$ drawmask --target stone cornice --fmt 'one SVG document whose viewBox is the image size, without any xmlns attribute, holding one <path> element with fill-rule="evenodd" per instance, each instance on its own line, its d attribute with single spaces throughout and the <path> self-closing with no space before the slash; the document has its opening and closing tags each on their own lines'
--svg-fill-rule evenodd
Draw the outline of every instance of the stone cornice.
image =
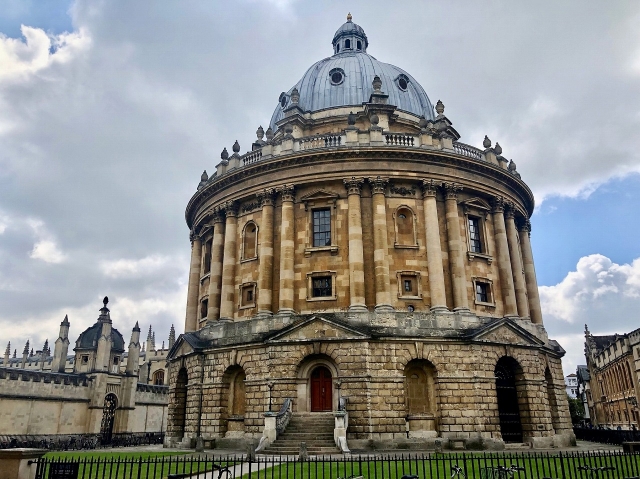
<svg viewBox="0 0 640 479">
<path fill-rule="evenodd" d="M 533 213 L 534 205 L 534 199 L 531 190 L 523 181 L 502 168 L 487 162 L 480 161 L 448 151 L 413 148 L 391 147 L 360 147 L 341 149 L 302 151 L 265 160 L 231 171 L 210 183 L 194 194 L 188 203 L 185 214 L 187 224 L 191 227 L 197 212 L 207 200 L 225 189 L 246 179 L 259 177 L 271 172 L 292 167 L 311 164 L 334 163 L 341 160 L 378 160 L 408 162 L 420 162 L 426 165 L 443 166 L 450 168 L 454 168 L 490 177 L 516 193 L 522 201 L 524 207 L 529 215 Z M 371 167 L 375 170 L 376 164 L 372 163 Z"/>
</svg>

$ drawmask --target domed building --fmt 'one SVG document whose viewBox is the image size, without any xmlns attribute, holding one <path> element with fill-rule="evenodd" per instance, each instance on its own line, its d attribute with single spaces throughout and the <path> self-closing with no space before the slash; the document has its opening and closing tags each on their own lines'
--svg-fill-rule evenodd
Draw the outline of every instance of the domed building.
<svg viewBox="0 0 640 479">
<path fill-rule="evenodd" d="M 197 437 L 220 445 L 260 439 L 260 451 L 287 452 L 287 443 L 301 439 L 285 427 L 290 420 L 299 429 L 325 427 L 334 433 L 326 445 L 308 437 L 307 447 L 320 451 L 401 447 L 502 448 L 507 442 L 528 443 L 537 448 L 564 445 L 574 442 L 561 365 L 564 350 L 548 336 L 543 324 L 529 235 L 535 199 L 510 160 L 486 136 L 481 149 L 462 143 L 440 100 L 434 106 L 419 82 L 406 71 L 368 55 L 368 35 L 349 17 L 333 37 L 333 55 L 314 64 L 293 87 L 281 94 L 266 133 L 261 126 L 249 152 L 241 155 L 237 140 L 230 156 L 225 148 L 213 175 L 204 174 L 185 212 L 192 248 L 184 333 L 169 352 L 170 405 L 166 444 L 191 446 Z"/>
</svg>

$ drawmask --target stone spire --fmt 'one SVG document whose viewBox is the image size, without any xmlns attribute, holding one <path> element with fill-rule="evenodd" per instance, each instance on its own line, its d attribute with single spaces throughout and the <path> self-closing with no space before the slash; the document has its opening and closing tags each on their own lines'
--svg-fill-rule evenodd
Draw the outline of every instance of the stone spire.
<svg viewBox="0 0 640 479">
<path fill-rule="evenodd" d="M 14 359 L 17 358 L 17 349 L 14 349 L 13 357 Z"/>
<path fill-rule="evenodd" d="M 21 363 L 21 368 L 25 369 L 26 364 L 29 354 L 29 340 L 27 340 L 23 351 L 23 355 Z"/>
<path fill-rule="evenodd" d="M 146 342 L 146 349 L 149 353 L 155 350 L 155 344 L 154 346 L 152 327 L 150 324 Z"/>
<path fill-rule="evenodd" d="M 46 339 L 42 350 L 42 358 L 50 356 L 51 351 L 50 350 L 48 342 L 48 339 Z"/>
<path fill-rule="evenodd" d="M 11 344 L 9 340 L 7 347 L 5 351 L 3 363 L 4 366 L 8 366 L 10 357 L 11 351 L 10 352 Z"/>
<path fill-rule="evenodd" d="M 98 341 L 96 356 L 95 370 L 107 372 L 109 371 L 112 343 L 111 339 L 112 323 L 110 316 L 110 310 L 107 308 L 108 298 L 106 295 L 103 300 L 103 308 L 100 309 L 100 315 L 98 320 L 102 327 Z"/>
<path fill-rule="evenodd" d="M 175 329 L 173 324 L 172 323 L 170 330 L 169 337 L 168 348 L 171 349 L 175 343 L 176 338 L 175 337 Z"/>
<path fill-rule="evenodd" d="M 154 351 L 156 350 L 155 337 L 155 332 L 153 332 L 152 337 L 152 347 Z"/>
<path fill-rule="evenodd" d="M 68 350 L 69 342 L 68 336 L 70 324 L 66 314 L 60 325 L 59 336 L 54 345 L 54 351 L 51 369 L 52 372 L 65 372 L 66 359 Z"/>
<path fill-rule="evenodd" d="M 131 339 L 129 344 L 127 361 L 126 370 L 127 375 L 137 376 L 139 367 L 140 347 L 140 328 L 138 322 L 137 322 L 132 330 Z"/>
</svg>

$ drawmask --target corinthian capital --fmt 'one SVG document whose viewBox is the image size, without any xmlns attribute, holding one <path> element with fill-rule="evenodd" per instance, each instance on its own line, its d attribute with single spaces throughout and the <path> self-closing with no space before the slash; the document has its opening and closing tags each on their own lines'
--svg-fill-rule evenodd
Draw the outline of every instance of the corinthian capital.
<svg viewBox="0 0 640 479">
<path fill-rule="evenodd" d="M 282 201 L 285 202 L 294 202 L 295 198 L 295 186 L 292 184 L 283 184 L 278 190 L 282 197 Z"/>
<path fill-rule="evenodd" d="M 515 203 L 511 201 L 505 201 L 504 206 L 505 204 L 505 217 L 508 218 L 515 218 L 516 209 L 515 207 Z"/>
<path fill-rule="evenodd" d="M 228 217 L 236 217 L 238 213 L 239 209 L 239 201 L 235 200 L 230 200 L 221 205 L 221 211 L 223 211 L 227 218 Z"/>
<path fill-rule="evenodd" d="M 443 182 L 442 185 L 445 190 L 446 195 L 446 199 L 457 199 L 457 196 L 458 192 L 462 190 L 462 186 L 460 184 L 453 182 Z"/>
<path fill-rule="evenodd" d="M 367 182 L 371 185 L 372 194 L 385 194 L 387 186 L 389 182 L 389 178 L 377 176 L 378 177 L 371 177 L 367 178 Z"/>
<path fill-rule="evenodd" d="M 224 209 L 220 206 L 213 208 L 212 211 L 213 223 L 223 223 L 225 218 L 225 216 Z"/>
<path fill-rule="evenodd" d="M 347 190 L 348 195 L 361 195 L 362 187 L 364 182 L 363 178 L 350 177 L 352 178 L 347 178 L 343 179 L 344 184 Z"/>
<path fill-rule="evenodd" d="M 434 179 L 423 179 L 421 186 L 422 190 L 423 198 L 430 197 L 436 197 L 437 189 L 439 185 Z"/>
<path fill-rule="evenodd" d="M 491 202 L 492 204 L 494 214 L 495 213 L 503 213 L 505 209 L 505 198 L 502 196 L 496 196 L 494 197 L 493 197 Z"/>
<path fill-rule="evenodd" d="M 262 207 L 267 206 L 273 206 L 274 204 L 276 193 L 275 189 L 271 188 L 265 188 L 262 192 L 258 193 L 257 197 Z"/>
<path fill-rule="evenodd" d="M 531 224 L 529 219 L 527 218 L 523 218 L 518 223 L 518 230 L 521 232 L 525 232 L 529 234 L 530 234 L 531 230 Z"/>
</svg>

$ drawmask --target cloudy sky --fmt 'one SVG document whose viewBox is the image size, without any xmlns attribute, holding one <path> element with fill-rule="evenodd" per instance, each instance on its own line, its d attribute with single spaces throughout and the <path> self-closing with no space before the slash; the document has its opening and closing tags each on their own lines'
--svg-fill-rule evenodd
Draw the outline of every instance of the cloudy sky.
<svg viewBox="0 0 640 479">
<path fill-rule="evenodd" d="M 640 229 L 637 211 L 640 200 L 640 3 L 581 1 L 396 2 L 271 0 L 162 2 L 136 1 L 4 0 L 0 14 L 0 347 L 10 340 L 19 354 L 28 338 L 37 346 L 56 337 L 60 321 L 68 313 L 73 338 L 96 320 L 103 295 L 109 295 L 114 323 L 126 336 L 137 319 L 144 330 L 153 323 L 159 345 L 174 322 L 179 333 L 183 328 L 189 248 L 184 209 L 204 169 L 212 172 L 222 150 L 237 139 L 246 152 L 260 124 L 266 127 L 281 91 L 288 90 L 312 63 L 331 54 L 331 38 L 349 11 L 370 37 L 369 54 L 409 71 L 423 86 L 433 102 L 443 100 L 447 114 L 465 142 L 479 147 L 485 134 L 499 142 L 533 190 L 537 200 L 532 239 L 547 329 L 567 350 L 565 373 L 572 372 L 582 356 L 582 331 L 586 322 L 594 333 L 627 332 L 640 326 Z"/>
</svg>

